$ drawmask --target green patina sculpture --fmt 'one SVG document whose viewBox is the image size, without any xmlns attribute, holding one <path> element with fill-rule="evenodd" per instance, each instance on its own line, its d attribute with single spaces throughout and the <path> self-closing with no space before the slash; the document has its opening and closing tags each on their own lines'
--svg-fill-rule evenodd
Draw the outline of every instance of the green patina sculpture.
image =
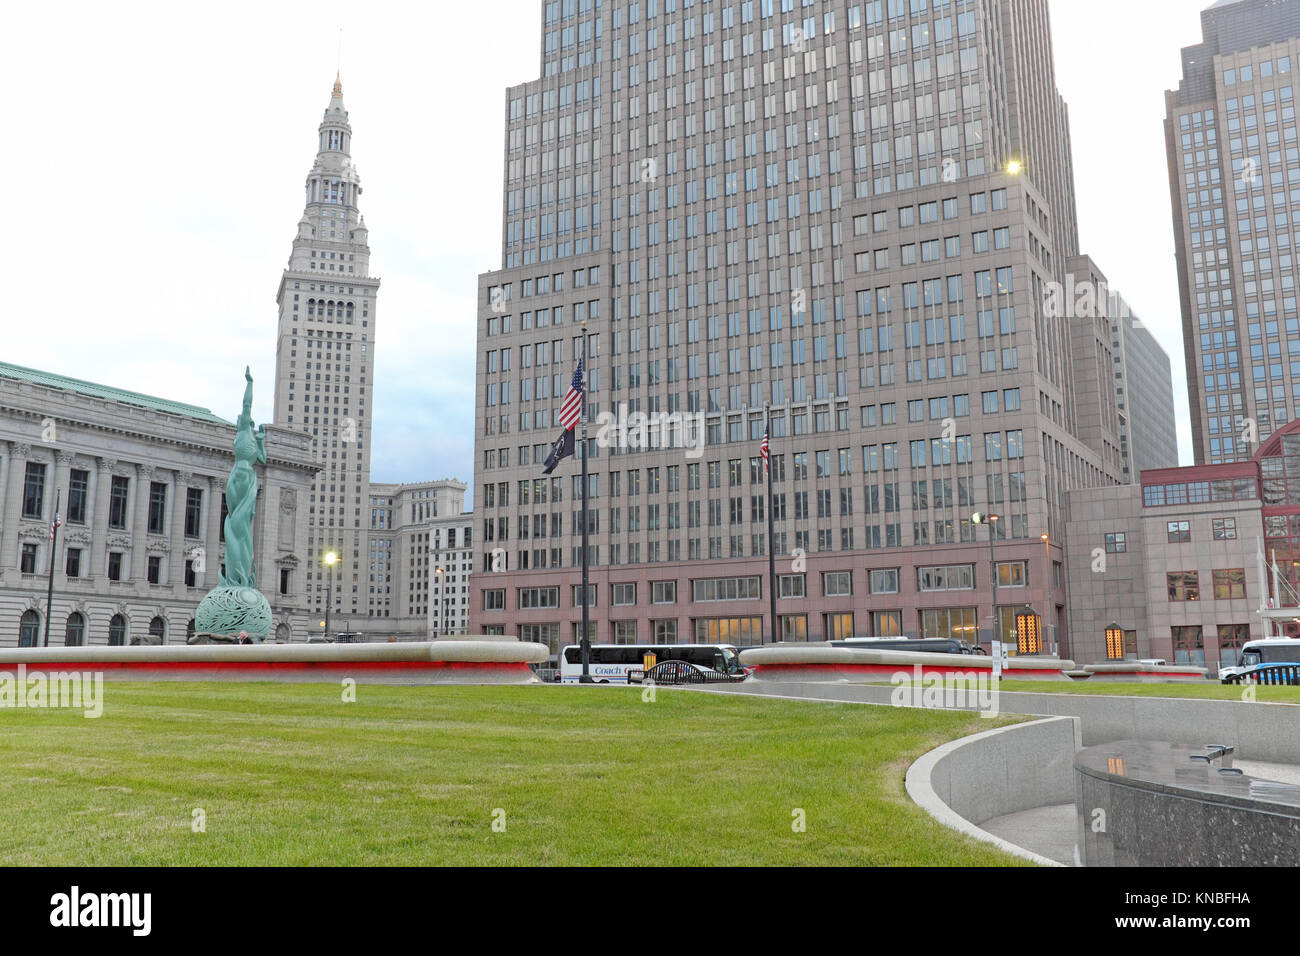
<svg viewBox="0 0 1300 956">
<path fill-rule="evenodd" d="M 266 462 L 265 425 L 254 431 L 251 411 L 253 378 L 246 366 L 246 383 L 241 414 L 238 418 L 234 450 L 235 463 L 226 485 L 225 554 L 224 569 L 220 574 L 220 586 L 207 594 L 196 611 L 195 620 L 196 638 L 207 640 L 208 636 L 233 637 L 243 632 L 256 641 L 265 640 L 270 634 L 272 618 L 269 602 L 256 588 L 253 542 L 253 523 L 259 482 L 253 464 Z"/>
<path fill-rule="evenodd" d="M 246 383 L 241 414 L 238 419 L 235 443 L 235 463 L 226 485 L 227 515 L 224 526 L 226 546 L 224 572 L 221 576 L 221 585 L 239 587 L 256 587 L 253 560 L 253 520 L 258 489 L 258 479 L 252 464 L 267 462 L 265 446 L 265 425 L 254 432 L 251 412 L 253 388 L 250 370 L 246 367 Z"/>
</svg>

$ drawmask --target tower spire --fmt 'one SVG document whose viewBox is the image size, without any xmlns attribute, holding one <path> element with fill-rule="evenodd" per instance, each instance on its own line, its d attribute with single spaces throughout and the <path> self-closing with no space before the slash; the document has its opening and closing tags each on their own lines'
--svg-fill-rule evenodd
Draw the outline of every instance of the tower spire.
<svg viewBox="0 0 1300 956">
<path fill-rule="evenodd" d="M 319 517 L 305 531 L 300 528 L 291 550 L 310 583 L 299 589 L 317 621 L 325 610 L 364 619 L 376 604 L 360 581 L 367 581 L 369 562 L 363 556 L 362 503 L 369 501 L 370 421 L 362 383 L 373 380 L 378 279 L 370 275 L 368 232 L 360 222 L 361 181 L 351 156 L 351 128 L 342 98 L 341 68 L 337 70 L 328 104 L 320 121 L 314 160 L 304 183 L 304 207 L 276 296 L 279 312 L 276 374 L 275 423 L 302 434 L 321 470 L 313 478 L 311 500 Z M 349 364 L 348 380 L 327 386 L 305 378 L 297 352 L 324 343 L 334 358 Z M 335 581 L 356 578 L 349 601 L 346 585 L 326 598 L 312 587 L 322 571 L 322 554 L 336 551 Z M 335 488 L 336 501 L 328 501 L 327 487 Z"/>
</svg>

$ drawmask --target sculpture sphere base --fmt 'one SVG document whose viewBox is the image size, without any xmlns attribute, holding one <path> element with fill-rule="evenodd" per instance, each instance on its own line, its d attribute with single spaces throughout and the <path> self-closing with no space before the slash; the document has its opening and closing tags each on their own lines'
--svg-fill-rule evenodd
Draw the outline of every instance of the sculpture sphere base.
<svg viewBox="0 0 1300 956">
<path fill-rule="evenodd" d="M 202 600 L 195 614 L 195 633 L 200 634 L 237 636 L 241 631 L 246 633 L 256 642 L 266 641 L 271 631 L 272 617 L 270 605 L 266 598 L 255 588 L 247 587 L 221 586 L 210 591 Z"/>
</svg>

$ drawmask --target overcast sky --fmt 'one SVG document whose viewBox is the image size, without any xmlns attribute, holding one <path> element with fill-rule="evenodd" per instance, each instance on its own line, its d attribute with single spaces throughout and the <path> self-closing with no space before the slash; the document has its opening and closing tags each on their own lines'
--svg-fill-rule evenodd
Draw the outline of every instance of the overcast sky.
<svg viewBox="0 0 1300 956">
<path fill-rule="evenodd" d="M 472 3 L 172 3 L 17 4 L 8 9 L 0 47 L 6 145 L 3 166 L 9 218 L 0 231 L 8 301 L 4 310 L 2 360 L 208 407 L 232 421 L 238 411 L 245 363 L 256 378 L 255 418 L 268 422 L 272 412 L 277 286 L 302 209 L 303 183 L 315 154 L 315 135 L 335 74 L 340 23 L 344 24 L 342 66 L 375 274 L 384 279 L 378 298 L 372 477 L 382 482 L 457 477 L 472 483 L 476 276 L 499 266 L 504 88 L 539 76 L 540 3 L 535 0 L 476 0 Z M 1081 243 L 1171 355 L 1183 461 L 1191 461 L 1178 298 L 1162 127 L 1164 90 L 1178 84 L 1180 47 L 1198 41 L 1200 0 L 1051 0 L 1058 83 L 1071 108 Z"/>
</svg>

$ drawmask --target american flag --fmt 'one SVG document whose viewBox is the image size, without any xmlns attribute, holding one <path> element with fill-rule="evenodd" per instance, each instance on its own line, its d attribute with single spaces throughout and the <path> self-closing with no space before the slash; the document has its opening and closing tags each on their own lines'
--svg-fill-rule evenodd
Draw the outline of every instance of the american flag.
<svg viewBox="0 0 1300 956">
<path fill-rule="evenodd" d="M 770 470 L 769 438 L 770 422 L 765 425 L 765 429 L 762 440 L 760 452 L 766 470 Z"/>
<path fill-rule="evenodd" d="M 54 541 L 57 528 L 61 527 L 61 518 L 56 510 L 50 529 L 50 541 Z"/>
<path fill-rule="evenodd" d="M 570 430 L 581 420 L 584 389 L 583 388 L 583 360 L 579 359 L 569 390 L 564 399 L 560 414 L 560 423 L 563 429 Z"/>
</svg>

